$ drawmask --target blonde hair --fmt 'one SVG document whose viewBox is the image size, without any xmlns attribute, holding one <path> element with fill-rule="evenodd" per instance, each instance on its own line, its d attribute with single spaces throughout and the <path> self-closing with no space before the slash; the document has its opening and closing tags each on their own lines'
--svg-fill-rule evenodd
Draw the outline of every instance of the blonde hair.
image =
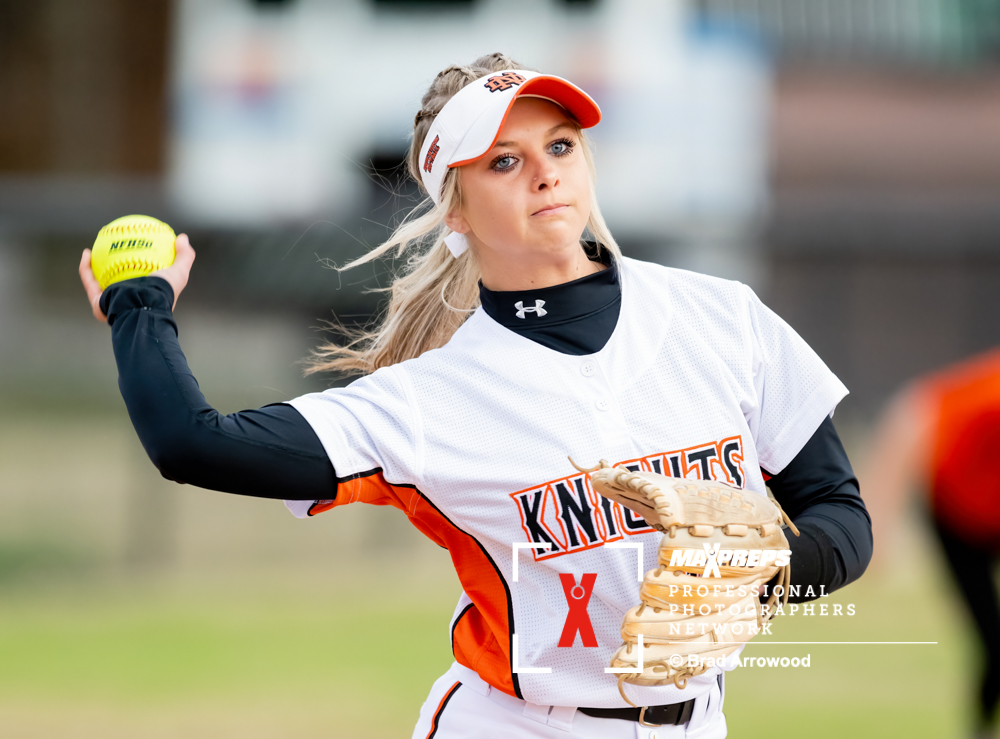
<svg viewBox="0 0 1000 739">
<path fill-rule="evenodd" d="M 457 170 L 451 169 L 443 179 L 441 203 L 435 206 L 429 196 L 403 220 L 386 241 L 363 256 L 337 269 L 346 270 L 382 257 L 395 249 L 397 257 L 409 253 L 405 267 L 386 290 L 390 295 L 387 309 L 371 325 L 359 330 L 332 324 L 328 327 L 346 339 L 344 345 L 328 342 L 315 349 L 306 363 L 306 374 L 327 371 L 345 374 L 368 374 L 382 367 L 398 363 L 444 345 L 479 305 L 479 265 L 471 248 L 455 259 L 443 241 L 449 230 L 444 222 L 446 214 L 461 207 L 462 195 Z M 426 193 L 419 172 L 419 154 L 426 135 L 434 119 L 451 97 L 468 84 L 491 73 L 508 69 L 528 69 L 504 55 L 495 53 L 481 57 L 468 66 L 452 66 L 439 73 L 422 99 L 422 109 L 415 115 L 413 136 L 407 158 L 408 171 Z M 592 237 L 618 260 L 622 255 L 598 208 L 595 191 L 596 175 L 589 143 L 582 130 L 578 129 L 591 180 L 591 209 L 587 227 Z"/>
</svg>

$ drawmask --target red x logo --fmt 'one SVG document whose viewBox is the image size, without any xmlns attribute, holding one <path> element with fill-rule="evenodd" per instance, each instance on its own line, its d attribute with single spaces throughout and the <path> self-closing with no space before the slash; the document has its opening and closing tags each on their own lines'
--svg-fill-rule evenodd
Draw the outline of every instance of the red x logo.
<svg viewBox="0 0 1000 739">
<path fill-rule="evenodd" d="M 569 607 L 569 612 L 558 645 L 560 647 L 572 647 L 579 631 L 584 647 L 597 647 L 598 643 L 587 611 L 587 607 L 596 581 L 596 573 L 584 573 L 579 584 L 575 583 L 575 575 L 567 573 L 560 573 L 560 578 Z"/>
</svg>

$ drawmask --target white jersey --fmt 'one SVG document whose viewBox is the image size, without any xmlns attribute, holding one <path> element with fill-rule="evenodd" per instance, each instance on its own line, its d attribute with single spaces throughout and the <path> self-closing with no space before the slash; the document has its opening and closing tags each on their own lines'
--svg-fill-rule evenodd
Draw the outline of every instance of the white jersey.
<svg viewBox="0 0 1000 739">
<path fill-rule="evenodd" d="M 655 567 L 660 534 L 622 507 L 596 494 L 566 458 L 589 467 L 601 459 L 680 477 L 716 479 L 764 494 L 762 468 L 776 474 L 795 456 L 848 391 L 803 340 L 743 284 L 625 258 L 620 263 L 622 302 L 616 329 L 599 353 L 573 357 L 548 348 L 502 326 L 479 308 L 444 347 L 366 376 L 345 387 L 303 396 L 290 402 L 312 426 L 328 453 L 340 482 L 335 501 L 288 501 L 286 505 L 299 517 L 355 502 L 395 505 L 430 539 L 448 548 L 464 590 L 452 628 L 454 658 L 499 690 L 541 705 L 626 707 L 617 690 L 617 676 L 604 672 L 621 641 L 620 629 L 625 611 L 638 604 L 637 548 L 611 548 L 607 543 L 641 544 L 643 572 Z M 572 574 L 572 585 L 595 573 L 586 609 L 598 645 L 586 647 L 579 633 L 571 646 L 558 646 L 570 606 L 560 573 Z M 658 705 L 688 700 L 708 691 L 719 673 L 716 668 L 689 681 L 687 688 L 627 686 L 637 705 Z M 512 544 L 544 544 L 548 549 L 519 549 L 515 582 Z M 529 322 L 535 314 L 522 308 L 520 315 Z"/>
</svg>

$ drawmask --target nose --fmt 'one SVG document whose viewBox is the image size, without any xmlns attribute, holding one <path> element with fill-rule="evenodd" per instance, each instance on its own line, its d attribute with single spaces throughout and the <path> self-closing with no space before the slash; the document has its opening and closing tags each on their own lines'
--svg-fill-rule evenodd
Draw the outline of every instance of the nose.
<svg viewBox="0 0 1000 739">
<path fill-rule="evenodd" d="M 532 187 L 534 191 L 539 192 L 553 188 L 559 184 L 559 179 L 557 170 L 553 162 L 548 159 L 548 157 L 544 157 L 540 159 L 535 171 L 532 183 Z"/>
</svg>

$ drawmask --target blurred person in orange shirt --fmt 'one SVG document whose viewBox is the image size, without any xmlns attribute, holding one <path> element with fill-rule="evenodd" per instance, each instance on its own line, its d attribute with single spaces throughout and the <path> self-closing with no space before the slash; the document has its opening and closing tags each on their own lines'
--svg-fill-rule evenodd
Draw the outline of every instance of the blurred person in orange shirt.
<svg viewBox="0 0 1000 739">
<path fill-rule="evenodd" d="M 869 501 L 876 541 L 875 560 L 884 565 L 895 544 L 893 536 L 906 499 L 919 491 L 926 492 L 931 523 L 957 587 L 967 605 L 985 652 L 979 684 L 975 737 L 995 737 L 997 707 L 1000 702 L 1000 600 L 993 574 L 1000 554 L 1000 472 L 996 464 L 1000 459 L 1000 347 L 915 380 L 896 395 L 876 424 L 867 475 L 861 476 L 867 490 L 876 491 Z"/>
</svg>

